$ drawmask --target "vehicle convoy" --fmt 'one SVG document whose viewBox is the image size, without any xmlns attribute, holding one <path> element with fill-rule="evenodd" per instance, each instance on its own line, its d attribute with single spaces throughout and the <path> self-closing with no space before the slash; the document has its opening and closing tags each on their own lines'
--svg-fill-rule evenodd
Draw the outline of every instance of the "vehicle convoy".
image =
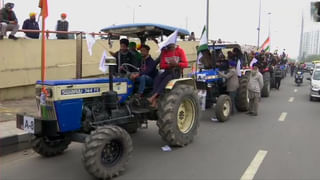
<svg viewBox="0 0 320 180">
<path fill-rule="evenodd" d="M 227 57 L 227 52 L 230 51 L 232 52 L 234 48 L 238 48 L 241 52 L 241 47 L 239 44 L 225 43 L 221 43 L 217 44 L 213 44 L 208 46 L 209 50 L 208 52 L 203 52 L 204 56 L 199 60 L 202 62 L 202 66 L 198 66 L 198 71 L 194 74 L 197 80 L 197 85 L 199 90 L 206 90 L 206 99 L 205 104 L 206 108 L 210 108 L 215 103 L 215 113 L 218 121 L 223 122 L 227 120 L 231 114 L 232 104 L 231 100 L 226 89 L 226 80 L 218 75 L 218 71 L 226 72 L 228 69 L 228 62 L 225 66 L 226 59 L 220 59 L 223 57 Z M 240 86 L 237 92 L 236 101 L 236 108 L 240 111 L 247 111 L 249 107 L 248 92 L 248 80 L 251 69 L 242 69 L 243 75 L 240 79 L 239 77 L 239 82 Z M 244 51 L 241 56 L 242 62 L 245 63 L 247 62 L 247 55 Z"/>
<path fill-rule="evenodd" d="M 192 78 L 186 78 L 174 79 L 167 84 L 164 94 L 160 95 L 158 108 L 150 108 L 143 103 L 138 105 L 133 94 L 135 90 L 135 85 L 129 78 L 119 76 L 109 68 L 109 78 L 80 79 L 70 80 L 56 80 L 38 81 L 35 86 L 36 92 L 36 100 L 41 116 L 37 117 L 30 116 L 27 114 L 17 114 L 17 127 L 33 134 L 32 141 L 32 147 L 34 151 L 45 157 L 57 156 L 67 149 L 69 144 L 73 141 L 84 143 L 82 154 L 82 161 L 86 170 L 95 177 L 101 179 L 105 179 L 115 177 L 124 171 L 133 150 L 132 140 L 128 133 L 135 133 L 139 127 L 147 127 L 148 120 L 155 120 L 159 129 L 159 134 L 169 145 L 181 147 L 185 146 L 192 142 L 198 130 L 200 114 L 196 83 Z M 125 35 L 131 34 L 141 38 L 143 43 L 148 36 L 155 37 L 161 35 L 168 35 L 173 32 L 176 28 L 155 24 L 127 25 L 119 26 L 117 30 L 115 26 L 101 30 L 108 33 L 112 29 L 113 33 L 117 33 Z M 114 58 L 108 58 L 105 63 L 110 66 L 116 65 Z M 179 29 L 179 35 L 189 35 L 188 31 Z M 128 66 L 124 64 L 121 66 Z"/>
<path fill-rule="evenodd" d="M 309 94 L 310 101 L 313 101 L 315 99 L 319 99 L 320 97 L 320 69 L 318 69 L 314 71 L 310 79 L 310 77 L 309 77 L 306 79 L 310 81 L 310 96 Z"/>
</svg>

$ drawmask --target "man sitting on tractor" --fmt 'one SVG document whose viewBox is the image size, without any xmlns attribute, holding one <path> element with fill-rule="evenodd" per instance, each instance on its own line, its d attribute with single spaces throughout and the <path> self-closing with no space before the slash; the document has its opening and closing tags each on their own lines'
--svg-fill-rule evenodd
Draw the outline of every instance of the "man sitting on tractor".
<svg viewBox="0 0 320 180">
<path fill-rule="evenodd" d="M 142 63 L 138 61 L 133 53 L 129 51 L 128 47 L 129 43 L 129 40 L 127 39 L 121 39 L 120 42 L 120 50 L 115 53 L 111 52 L 109 52 L 111 55 L 115 57 L 117 61 L 117 65 L 109 68 L 116 68 L 114 72 L 118 73 L 119 74 L 123 74 L 135 72 L 138 72 L 138 70 L 133 67 L 130 66 L 126 67 L 122 67 L 122 63 L 123 65 L 125 63 L 130 64 L 138 68 L 141 64 Z"/>
<path fill-rule="evenodd" d="M 161 57 L 160 68 L 166 70 L 156 78 L 154 84 L 153 88 L 152 95 L 148 100 L 151 104 L 151 107 L 156 107 L 157 105 L 157 101 L 156 103 L 157 98 L 164 90 L 169 81 L 173 79 L 179 78 L 181 74 L 181 70 L 188 67 L 188 61 L 185 53 L 184 50 L 175 44 L 169 44 L 169 45 L 162 49 L 162 53 Z"/>
<path fill-rule="evenodd" d="M 142 57 L 142 61 L 139 73 L 132 73 L 130 77 L 133 80 L 139 83 L 139 87 L 138 91 L 136 95 L 139 97 L 141 97 L 144 92 L 146 86 L 152 86 L 153 84 L 153 79 L 157 76 L 158 72 L 157 67 L 156 69 L 157 64 L 149 54 L 150 48 L 148 45 L 142 45 L 140 50 L 141 52 Z"/>
</svg>

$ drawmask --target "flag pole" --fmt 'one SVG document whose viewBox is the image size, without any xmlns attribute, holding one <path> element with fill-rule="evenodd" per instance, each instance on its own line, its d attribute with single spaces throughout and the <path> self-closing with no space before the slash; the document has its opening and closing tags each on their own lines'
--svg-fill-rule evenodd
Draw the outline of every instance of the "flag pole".
<svg viewBox="0 0 320 180">
<path fill-rule="evenodd" d="M 41 52 L 41 77 L 42 83 L 43 85 L 46 77 L 46 49 L 45 29 L 46 21 L 45 23 L 45 19 L 42 15 L 42 35 Z"/>
</svg>

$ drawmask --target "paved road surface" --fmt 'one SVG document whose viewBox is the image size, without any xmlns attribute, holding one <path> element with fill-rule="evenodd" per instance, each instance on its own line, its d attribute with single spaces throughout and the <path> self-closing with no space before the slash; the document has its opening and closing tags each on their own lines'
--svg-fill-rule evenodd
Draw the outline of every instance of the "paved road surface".
<svg viewBox="0 0 320 180">
<path fill-rule="evenodd" d="M 158 135 L 155 123 L 151 123 L 149 129 L 141 130 L 133 136 L 134 152 L 126 171 L 116 179 L 121 180 L 180 179 L 186 180 L 191 179 L 253 179 L 320 179 L 320 153 L 320 102 L 310 102 L 308 96 L 309 86 L 307 80 L 302 87 L 296 87 L 293 83 L 293 79 L 288 77 L 283 83 L 280 91 L 272 91 L 270 98 L 261 99 L 259 117 L 251 117 L 241 112 L 224 123 L 212 122 L 210 118 L 212 114 L 208 111 L 204 113 L 201 121 L 198 135 L 193 143 L 184 148 L 176 148 L 171 152 L 164 152 L 160 149 L 165 144 Z M 82 145 L 74 142 L 63 155 L 52 158 L 43 158 L 30 150 L 13 154 L 0 158 L 0 180 L 14 180 L 71 179 L 84 180 L 93 179 L 83 168 L 80 157 Z"/>
</svg>

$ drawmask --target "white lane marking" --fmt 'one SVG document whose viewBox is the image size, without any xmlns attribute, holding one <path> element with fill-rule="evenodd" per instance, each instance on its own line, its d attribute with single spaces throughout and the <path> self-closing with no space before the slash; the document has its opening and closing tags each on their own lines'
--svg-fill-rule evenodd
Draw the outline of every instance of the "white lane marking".
<svg viewBox="0 0 320 180">
<path fill-rule="evenodd" d="M 282 112 L 278 120 L 281 122 L 285 121 L 286 117 L 288 113 L 286 112 Z"/>
<path fill-rule="evenodd" d="M 298 93 L 298 89 L 294 89 L 295 94 L 297 91 Z"/>
<path fill-rule="evenodd" d="M 263 150 L 259 150 L 254 158 L 247 169 L 246 170 L 242 176 L 240 180 L 253 180 L 254 177 L 263 161 L 268 152 L 268 151 Z"/>
<path fill-rule="evenodd" d="M 294 97 L 290 97 L 288 101 L 289 102 L 293 102 L 295 98 Z"/>
</svg>

